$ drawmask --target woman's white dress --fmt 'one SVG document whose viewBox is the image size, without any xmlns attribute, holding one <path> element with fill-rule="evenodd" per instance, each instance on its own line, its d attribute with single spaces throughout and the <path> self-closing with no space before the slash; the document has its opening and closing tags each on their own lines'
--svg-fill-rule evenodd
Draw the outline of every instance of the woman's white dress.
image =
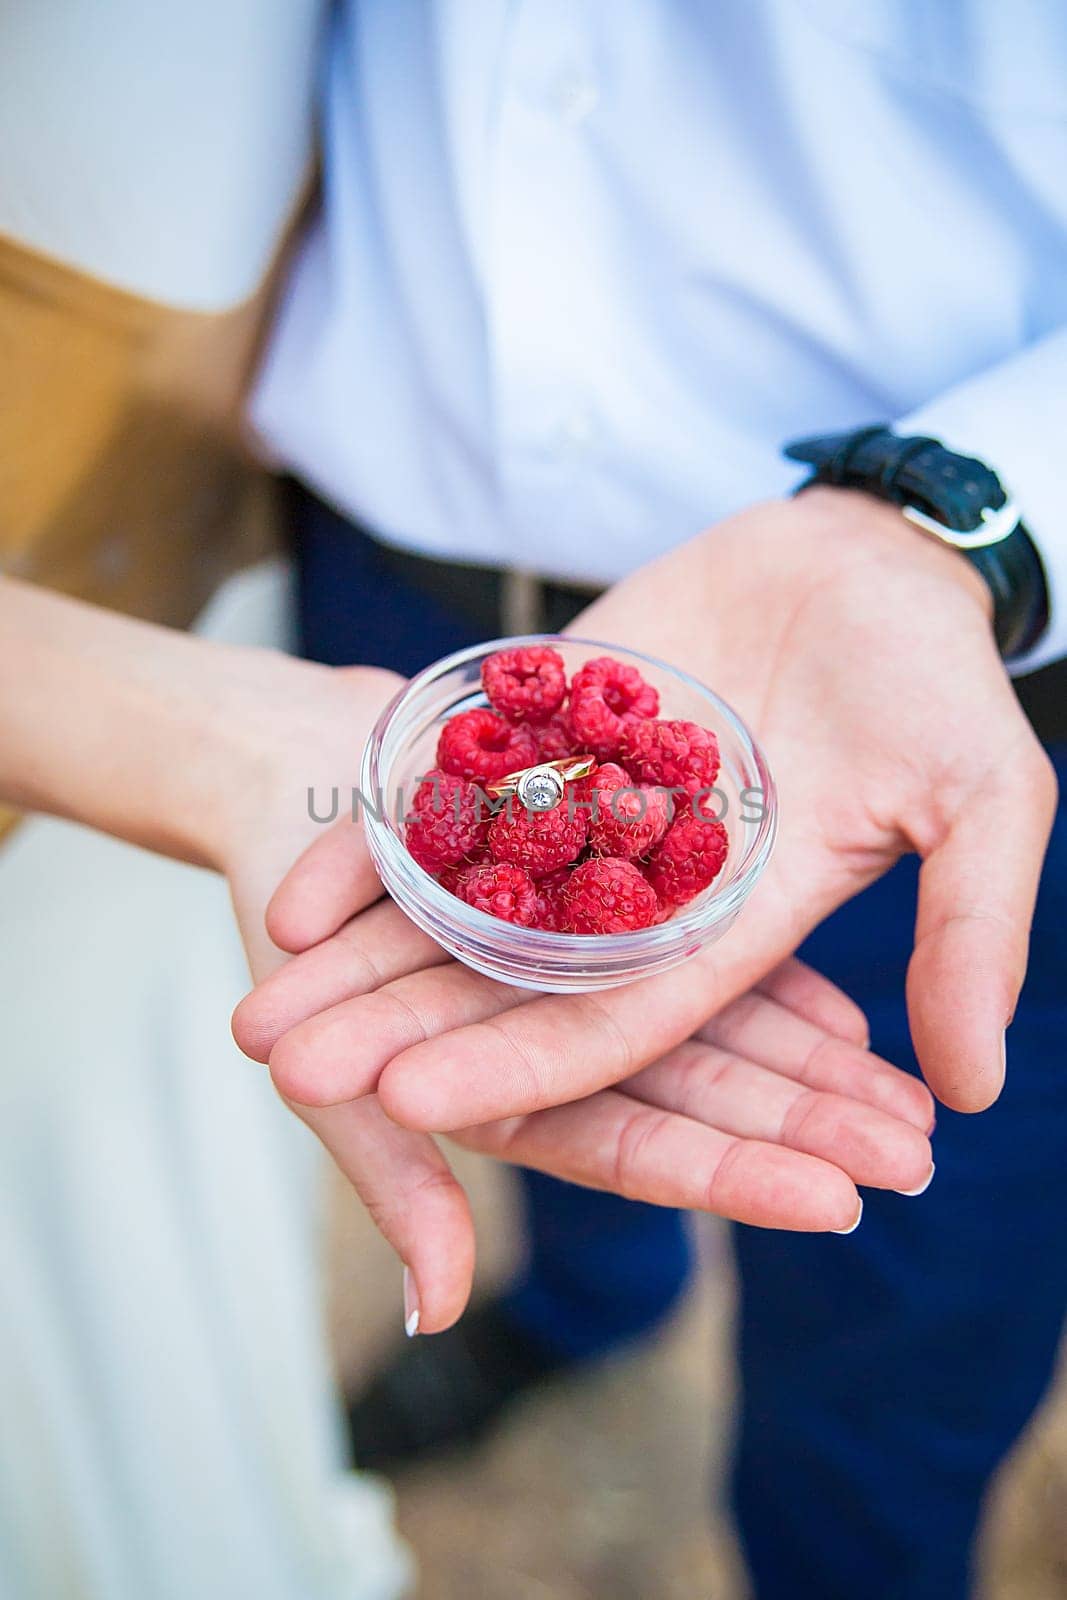
<svg viewBox="0 0 1067 1600">
<path fill-rule="evenodd" d="M 28 822 L 0 852 L 0 1596 L 13 1600 L 395 1600 L 410 1584 L 410 1559 L 394 1534 L 388 1488 L 345 1469 L 324 1334 L 318 1252 L 322 1166 L 317 1145 L 274 1096 L 266 1071 L 244 1060 L 230 1039 L 228 1017 L 249 980 L 223 881 L 59 821 Z M 205 631 L 247 642 L 280 643 L 286 624 L 286 576 L 270 567 L 234 580 L 210 609 Z"/>
</svg>

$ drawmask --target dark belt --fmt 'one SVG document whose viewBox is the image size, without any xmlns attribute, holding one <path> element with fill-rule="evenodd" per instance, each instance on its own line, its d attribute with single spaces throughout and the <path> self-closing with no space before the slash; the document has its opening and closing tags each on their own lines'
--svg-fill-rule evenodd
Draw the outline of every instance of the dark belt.
<svg viewBox="0 0 1067 1600">
<path fill-rule="evenodd" d="M 385 562 L 400 580 L 465 616 L 487 636 L 562 631 L 599 591 L 595 587 L 563 583 L 540 578 L 532 574 L 466 564 L 444 562 L 381 546 Z M 1013 682 L 1022 707 L 1041 740 L 1047 744 L 1067 742 L 1067 658 Z"/>
<path fill-rule="evenodd" d="M 561 632 L 602 590 L 600 585 L 567 583 L 544 578 L 525 571 L 435 560 L 380 544 L 382 563 L 402 582 L 463 616 L 487 638 L 517 634 Z"/>
</svg>

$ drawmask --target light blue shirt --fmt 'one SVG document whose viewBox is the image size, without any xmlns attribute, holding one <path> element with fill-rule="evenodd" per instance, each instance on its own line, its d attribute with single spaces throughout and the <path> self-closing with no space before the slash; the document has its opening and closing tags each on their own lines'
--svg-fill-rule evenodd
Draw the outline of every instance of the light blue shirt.
<svg viewBox="0 0 1067 1600">
<path fill-rule="evenodd" d="M 1054 624 L 1028 666 L 1067 652 L 1067 10 L 1060 0 L 469 0 L 346 0 L 333 17 L 324 87 L 325 204 L 298 257 L 254 401 L 254 420 L 271 454 L 384 538 L 425 553 L 610 581 L 746 503 L 790 489 L 799 477 L 779 451 L 788 438 L 887 419 L 989 460 L 1023 508 L 1043 551 L 1053 590 Z"/>
</svg>

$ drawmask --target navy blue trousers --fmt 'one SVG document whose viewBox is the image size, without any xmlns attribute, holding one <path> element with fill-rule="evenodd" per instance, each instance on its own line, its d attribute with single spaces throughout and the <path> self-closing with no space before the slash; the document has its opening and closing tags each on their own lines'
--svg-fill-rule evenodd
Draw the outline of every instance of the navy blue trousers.
<svg viewBox="0 0 1067 1600">
<path fill-rule="evenodd" d="M 1027 983 L 1008 1037 L 1008 1084 L 994 1109 L 971 1119 L 940 1108 L 934 1142 L 937 1176 L 922 1198 L 867 1192 L 862 1226 L 848 1237 L 798 1235 L 748 1228 L 734 1228 L 740 1288 L 739 1341 L 742 1393 L 733 1485 L 738 1523 L 760 1600 L 961 1600 L 970 1592 L 972 1544 L 982 1495 L 992 1472 L 1022 1430 L 1050 1380 L 1067 1297 L 1067 822 L 1060 815 L 1043 881 Z M 508 1297 L 509 1313 L 523 1329 L 562 1354 L 587 1357 L 647 1330 L 672 1306 L 691 1269 L 689 1238 L 681 1215 L 522 1173 L 529 1259 Z M 472 628 L 387 572 L 374 544 L 310 501 L 298 516 L 306 653 L 337 665 L 357 660 L 410 672 L 473 640 Z M 878 1053 L 915 1072 L 903 1001 L 916 897 L 916 863 L 910 858 L 821 926 L 800 953 L 864 1006 Z M 1062 782 L 1067 782 L 1067 750 L 1054 751 Z"/>
</svg>

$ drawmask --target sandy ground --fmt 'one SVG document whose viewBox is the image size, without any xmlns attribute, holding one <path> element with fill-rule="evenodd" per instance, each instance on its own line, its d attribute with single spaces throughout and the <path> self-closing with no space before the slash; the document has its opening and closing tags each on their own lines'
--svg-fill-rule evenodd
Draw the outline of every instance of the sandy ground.
<svg viewBox="0 0 1067 1600">
<path fill-rule="evenodd" d="M 656 1343 L 526 1403 L 482 1450 L 462 1460 L 418 1469 L 399 1486 L 399 1519 L 421 1562 L 418 1600 L 741 1600 L 750 1593 L 725 1513 L 716 1514 L 731 1426 L 733 1373 L 729 1338 L 733 1296 L 722 1235 L 711 1224 L 700 1235 L 706 1266 L 687 1303 Z M 985 1536 L 981 1600 L 1067 1600 L 1067 1385 L 1065 1378 L 1006 1470 L 991 1499 Z M 367 1369 L 400 1326 L 400 1272 L 355 1202 L 338 1182 L 334 1199 L 332 1320 L 340 1370 L 351 1378 Z M 482 1247 L 482 1285 L 500 1278 L 513 1254 L 515 1234 L 508 1186 L 496 1170 L 469 1157 L 458 1163 L 472 1194 Z"/>
</svg>

